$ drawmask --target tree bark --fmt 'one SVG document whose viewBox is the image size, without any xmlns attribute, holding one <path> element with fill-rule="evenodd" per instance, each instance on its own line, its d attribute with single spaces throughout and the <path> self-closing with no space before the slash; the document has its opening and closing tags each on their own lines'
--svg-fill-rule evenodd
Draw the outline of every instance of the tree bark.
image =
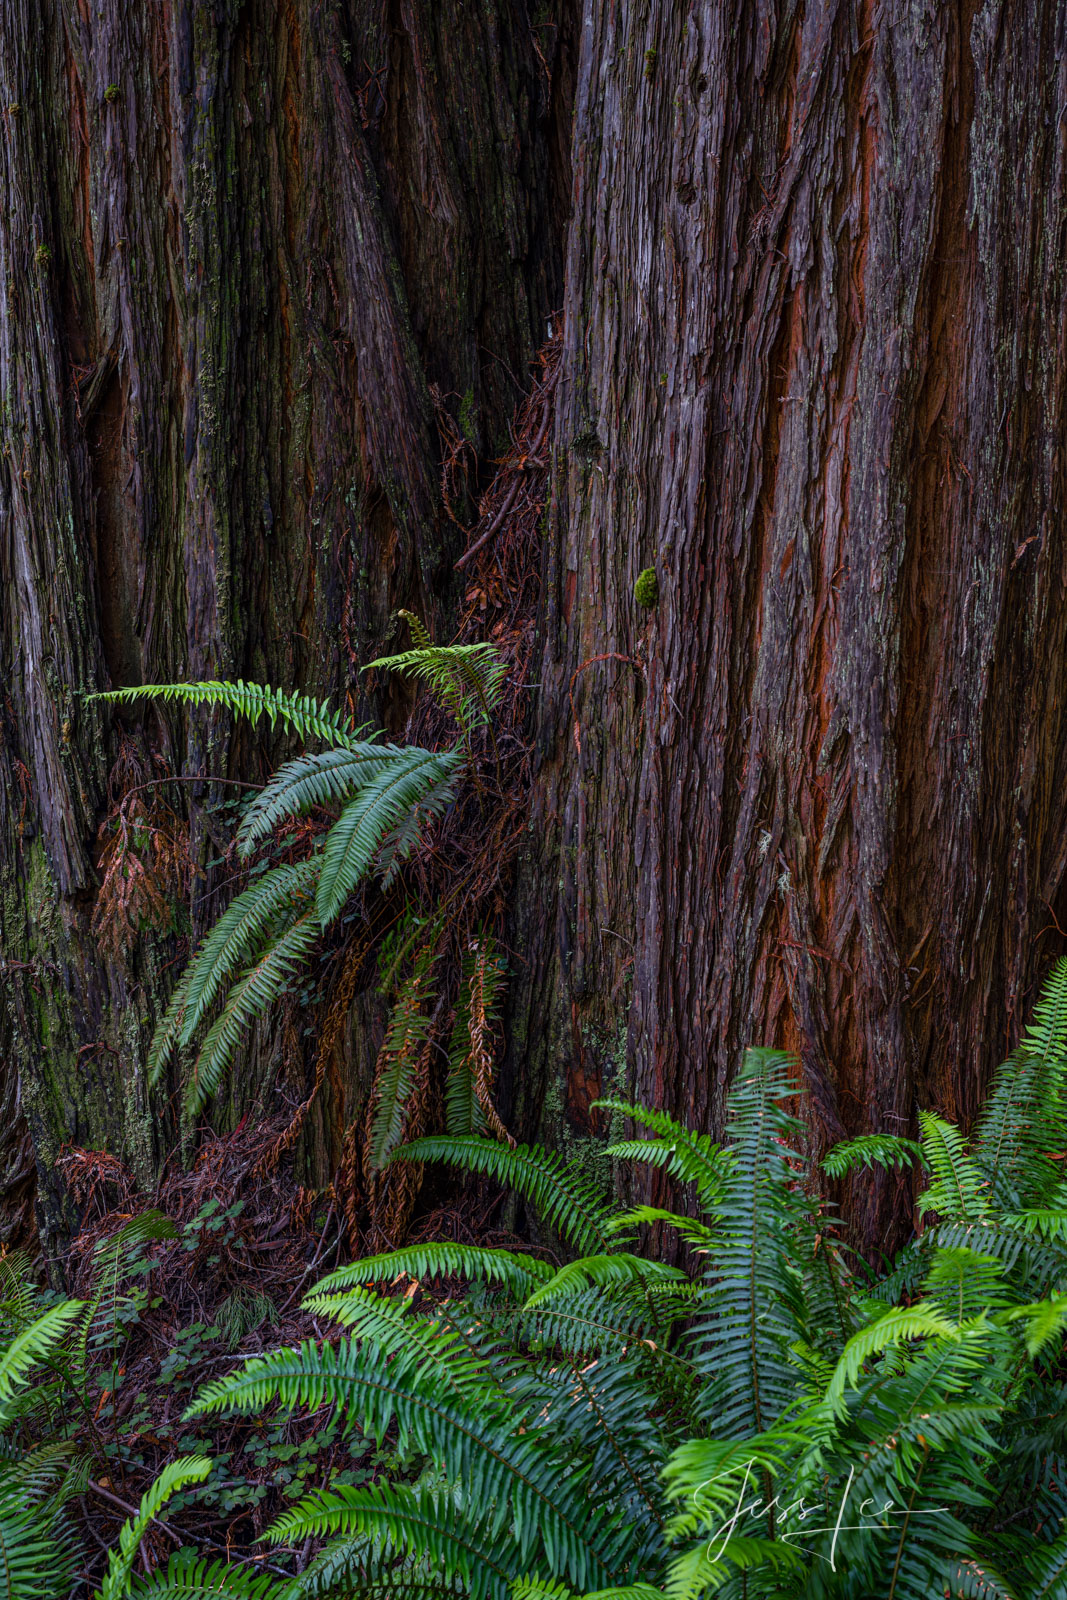
<svg viewBox="0 0 1067 1600">
<path fill-rule="evenodd" d="M 611 1083 L 720 1131 L 728 1079 L 747 1043 L 780 1044 L 798 1052 L 817 1144 L 866 1130 L 911 1134 L 920 1105 L 969 1121 L 991 1068 L 1015 1043 L 1036 982 L 1063 947 L 1066 549 L 1059 529 L 1064 487 L 1067 170 L 1067 64 L 1064 8 L 1038 0 L 961 6 L 623 3 L 586 6 L 574 117 L 575 208 L 568 237 L 565 371 L 548 584 L 528 940 L 533 948 L 519 1078 L 548 1092 L 548 1122 L 587 1131 L 590 1101 Z M 850 1198 L 859 1233 L 881 1244 L 902 1212 L 894 1179 L 864 1179 Z M 659 604 L 647 614 L 634 601 L 635 578 L 647 566 L 658 572 Z"/>
<path fill-rule="evenodd" d="M 462 533 L 443 512 L 434 391 L 492 462 L 552 310 L 563 304 L 565 332 L 542 611 L 532 822 L 515 905 L 506 1106 L 517 1126 L 574 1144 L 594 1128 L 591 1100 L 613 1086 L 720 1131 L 729 1076 L 750 1041 L 796 1050 L 816 1148 L 848 1131 L 910 1132 L 923 1104 L 969 1121 L 993 1063 L 1014 1044 L 1037 979 L 1064 945 L 1065 557 L 1062 538 L 1067 192 L 1067 25 L 1051 0 L 951 4 L 570 0 L 529 12 L 521 0 L 350 0 L 350 4 L 11 0 L 0 15 L 0 391 L 0 647 L 6 689 L 0 783 L 5 1044 L 30 1118 L 46 1228 L 70 1225 L 57 1159 L 64 1141 L 113 1147 L 151 1176 L 171 1135 L 142 1081 L 145 1044 L 186 942 L 148 928 L 106 961 L 92 930 L 108 775 L 128 742 L 148 768 L 255 781 L 282 749 L 212 717 L 112 719 L 79 698 L 104 685 L 234 675 L 348 695 L 356 711 L 402 721 L 403 699 L 367 701 L 356 667 L 396 640 L 395 608 L 406 604 L 449 626 Z M 224 787 L 187 785 L 195 936 L 226 892 Z M 910 1200 L 880 1178 L 849 1196 L 859 1231 L 872 1246 L 888 1239 Z M 366 1077 L 375 1008 L 357 995 L 348 1036 L 348 1094 Z M 231 1115 L 263 1100 L 262 1066 L 237 1083 Z M 658 574 L 658 603 L 642 609 L 633 588 L 644 568 Z"/>
<path fill-rule="evenodd" d="M 143 1061 L 153 1023 L 189 941 L 137 929 L 118 958 L 105 958 L 91 918 L 102 884 L 93 840 L 107 809 L 106 776 L 122 748 L 150 782 L 161 772 L 261 780 L 283 745 L 249 736 L 222 715 L 116 717 L 84 702 L 83 692 L 138 683 L 235 676 L 346 696 L 359 716 L 391 715 L 388 700 L 368 705 L 358 665 L 403 638 L 396 608 L 447 619 L 461 534 L 441 513 L 433 384 L 487 457 L 507 443 L 506 423 L 560 291 L 560 235 L 552 210 L 564 192 L 549 71 L 558 31 L 549 21 L 537 32 L 514 0 L 268 4 L 15 0 L 0 15 L 0 158 L 6 203 L 0 223 L 0 555 L 5 732 L 2 760 L 4 1010 L 8 1059 L 19 1075 L 37 1156 L 42 1218 L 49 1235 L 73 1222 L 57 1160 L 65 1143 L 111 1147 L 150 1180 L 174 1134 L 145 1085 Z M 188 783 L 188 851 L 196 877 L 190 936 L 211 922 L 232 875 L 219 808 L 233 789 Z M 236 1112 L 263 1098 L 262 1062 L 235 1085 Z"/>
</svg>

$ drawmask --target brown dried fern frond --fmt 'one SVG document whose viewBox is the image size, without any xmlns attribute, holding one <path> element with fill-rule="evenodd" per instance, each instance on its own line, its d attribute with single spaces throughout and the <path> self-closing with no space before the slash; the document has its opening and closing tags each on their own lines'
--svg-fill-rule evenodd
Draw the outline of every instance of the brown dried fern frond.
<svg viewBox="0 0 1067 1600">
<path fill-rule="evenodd" d="M 106 951 L 121 959 L 139 935 L 146 931 L 165 932 L 174 928 L 179 907 L 187 901 L 195 868 L 189 852 L 189 830 L 160 792 L 170 775 L 162 756 L 156 755 L 150 765 L 130 739 L 123 740 L 108 782 L 110 808 L 98 832 L 100 884 L 91 921 L 92 930 Z"/>
<path fill-rule="evenodd" d="M 505 969 L 492 938 L 483 935 L 470 941 L 462 966 L 462 976 L 449 1053 L 449 1079 L 446 1093 L 449 1131 L 459 1134 L 492 1134 L 514 1146 L 514 1141 L 500 1119 L 492 1098 L 495 1035 L 499 1020 L 499 1004 Z"/>
<path fill-rule="evenodd" d="M 335 991 L 330 1001 L 323 1027 L 318 1039 L 313 1084 L 305 1100 L 298 1106 L 291 1122 L 273 1142 L 252 1172 L 253 1177 L 267 1174 L 276 1168 L 283 1154 L 294 1145 L 331 1067 L 333 1054 L 346 1021 L 360 971 L 373 941 L 369 934 L 355 939 L 344 959 Z M 341 1089 L 335 1070 L 330 1074 L 335 1092 Z"/>
</svg>

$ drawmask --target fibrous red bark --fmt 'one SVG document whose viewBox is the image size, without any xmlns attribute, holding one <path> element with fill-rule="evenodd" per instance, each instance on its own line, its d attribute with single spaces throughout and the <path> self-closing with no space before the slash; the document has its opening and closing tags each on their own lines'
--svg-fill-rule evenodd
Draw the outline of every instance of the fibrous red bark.
<svg viewBox="0 0 1067 1600">
<path fill-rule="evenodd" d="M 15 0 L 0 13 L 0 157 L 7 207 L 0 219 L 0 558 L 5 705 L 2 794 L 6 1040 L 23 1082 L 52 1227 L 63 1200 L 53 1161 L 63 1138 L 113 1145 L 151 1170 L 162 1150 L 140 1063 L 179 945 L 149 930 L 122 960 L 101 961 L 90 928 L 100 885 L 92 854 L 118 731 L 79 696 L 104 685 L 225 673 L 359 697 L 356 665 L 396 642 L 395 608 L 406 603 L 448 626 L 463 532 L 442 513 L 432 384 L 491 466 L 552 308 L 566 312 L 541 637 L 534 814 L 515 917 L 508 1102 L 517 1121 L 565 1135 L 590 1129 L 590 1101 L 610 1083 L 718 1129 L 729 1075 L 749 1041 L 796 1048 L 817 1143 L 867 1127 L 907 1133 L 923 1103 L 968 1120 L 991 1065 L 1014 1041 L 1036 978 L 1063 943 L 1064 551 L 1056 528 L 1063 483 L 1067 69 L 1062 19 L 1047 0 L 941 6 L 593 0 L 530 12 L 519 0 L 137 5 Z M 256 780 L 277 752 L 215 717 L 163 722 L 153 714 L 125 732 L 177 772 Z M 223 788 L 188 785 L 195 933 L 220 905 Z M 882 1241 L 902 1203 L 882 1180 L 851 1198 L 864 1236 Z M 350 1077 L 374 1055 L 366 996 L 355 997 Z M 646 611 L 632 593 L 644 568 L 658 573 L 658 604 Z M 239 1109 L 259 1092 L 254 1076 L 237 1085 Z"/>
<path fill-rule="evenodd" d="M 123 959 L 105 959 L 90 929 L 101 885 L 92 853 L 120 723 L 83 699 L 83 692 L 147 681 L 236 676 L 347 696 L 361 713 L 368 709 L 358 665 L 401 639 L 400 605 L 446 624 L 462 533 L 441 514 L 433 384 L 488 458 L 507 441 L 506 424 L 559 294 L 559 241 L 551 211 L 563 188 L 551 82 L 558 32 L 549 15 L 536 30 L 514 1 L 265 5 L 14 0 L 0 14 L 0 150 L 6 208 L 0 222 L 0 570 L 3 580 L 2 664 L 7 693 L 2 788 L 6 1040 L 25 1090 L 49 1228 L 58 1224 L 64 1190 L 54 1164 L 63 1140 L 120 1150 L 143 1174 L 159 1166 L 165 1140 L 142 1068 L 153 1019 L 186 947 L 146 930 Z M 163 719 L 152 711 L 125 728 L 153 770 L 259 780 L 279 750 L 215 715 Z M 233 789 L 187 784 L 189 849 L 197 875 L 191 933 L 210 923 L 233 872 L 218 860 L 229 836 L 221 806 Z M 240 1111 L 263 1093 L 264 1059 L 234 1094 Z"/>
<path fill-rule="evenodd" d="M 721 1129 L 725 1084 L 748 1042 L 795 1048 L 819 1141 L 869 1129 L 908 1134 L 921 1104 L 969 1120 L 991 1067 L 1014 1043 L 1036 979 L 1064 944 L 1056 919 L 1065 869 L 1064 545 L 1057 528 L 1064 486 L 1067 169 L 1067 71 L 1061 18 L 1053 5 L 653 4 L 589 5 L 578 73 L 558 476 L 545 619 L 537 862 L 530 868 L 534 963 L 523 1007 L 532 1024 L 520 1072 L 544 1085 L 563 1072 L 572 1127 L 587 1126 L 589 1099 L 620 1076 L 637 1096 Z M 898 1208 L 884 1178 L 851 1197 L 861 1232 L 879 1243 Z M 658 571 L 659 603 L 650 616 L 633 601 L 634 579 L 648 566 Z"/>
</svg>

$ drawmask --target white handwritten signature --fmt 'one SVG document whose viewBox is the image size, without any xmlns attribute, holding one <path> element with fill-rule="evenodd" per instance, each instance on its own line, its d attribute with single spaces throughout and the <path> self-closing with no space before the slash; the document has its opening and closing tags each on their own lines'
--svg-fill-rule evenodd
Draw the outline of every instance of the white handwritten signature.
<svg viewBox="0 0 1067 1600">
<path fill-rule="evenodd" d="M 949 1507 L 938 1507 L 921 1510 L 898 1508 L 894 1500 L 888 1499 L 871 1516 L 877 1519 L 850 1524 L 844 1522 L 845 1508 L 852 1490 L 855 1468 L 851 1468 L 842 1493 L 834 1525 L 807 1526 L 807 1519 L 824 1511 L 822 1502 L 806 1504 L 802 1496 L 785 1506 L 779 1494 L 768 1500 L 758 1495 L 746 1504 L 745 1495 L 757 1458 L 753 1458 L 746 1464 L 734 1512 L 709 1538 L 707 1548 L 708 1560 L 716 1560 L 723 1556 L 739 1522 L 748 1517 L 763 1517 L 775 1512 L 776 1535 L 782 1543 L 793 1544 L 824 1561 L 836 1572 L 836 1551 L 840 1533 L 847 1531 L 884 1531 L 892 1517 L 927 1517 L 949 1513 Z M 832 1531 L 833 1537 L 828 1558 L 806 1545 L 799 1545 L 799 1538 Z M 711 1484 L 733 1475 L 731 1470 L 706 1478 L 695 1492 L 694 1500 Z M 859 1504 L 858 1515 L 862 1519 L 867 1508 L 876 1505 L 874 1498 L 866 1498 Z M 778 1531 L 792 1519 L 803 1526 Z"/>
</svg>

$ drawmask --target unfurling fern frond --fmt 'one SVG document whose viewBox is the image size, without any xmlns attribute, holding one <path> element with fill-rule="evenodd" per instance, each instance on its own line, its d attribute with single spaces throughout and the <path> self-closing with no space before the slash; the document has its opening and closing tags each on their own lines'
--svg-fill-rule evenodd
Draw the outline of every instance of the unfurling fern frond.
<svg viewBox="0 0 1067 1600">
<path fill-rule="evenodd" d="M 203 681 L 157 685 L 140 685 L 85 696 L 87 700 L 126 704 L 146 699 L 200 705 L 221 705 L 253 721 L 268 717 L 272 726 L 280 721 L 285 729 L 305 739 L 318 738 L 333 746 L 353 745 L 362 730 L 354 728 L 349 717 L 334 711 L 325 700 L 319 702 L 308 696 L 238 680 L 234 681 Z"/>
<path fill-rule="evenodd" d="M 410 976 L 401 984 L 390 1016 L 385 1038 L 378 1056 L 372 1093 L 372 1114 L 367 1149 L 367 1164 L 371 1172 L 379 1172 L 403 1138 L 412 1091 L 415 1085 L 419 1064 L 431 1038 L 433 1019 L 426 1009 L 432 969 L 437 954 L 431 942 L 421 953 Z"/>
<path fill-rule="evenodd" d="M 854 1171 L 878 1166 L 889 1171 L 902 1168 L 911 1162 L 927 1165 L 922 1146 L 917 1142 L 896 1136 L 880 1134 L 872 1134 L 841 1142 L 832 1147 L 823 1159 L 821 1165 L 824 1172 L 831 1178 L 841 1178 Z"/>
<path fill-rule="evenodd" d="M 420 808 L 426 819 L 441 813 L 454 797 L 454 785 L 466 757 L 460 751 L 435 752 L 408 746 L 360 788 L 326 838 L 317 889 L 317 906 L 324 927 L 339 914 L 352 891 L 369 869 L 388 835 Z"/>
<path fill-rule="evenodd" d="M 511 1142 L 492 1101 L 493 1054 L 492 1033 L 499 1020 L 499 1005 L 505 967 L 491 939 L 485 938 L 476 941 L 463 960 L 459 998 L 449 1051 L 449 1072 L 446 1087 L 447 1132 L 456 1136 L 483 1135 L 486 1131 Z"/>
</svg>

